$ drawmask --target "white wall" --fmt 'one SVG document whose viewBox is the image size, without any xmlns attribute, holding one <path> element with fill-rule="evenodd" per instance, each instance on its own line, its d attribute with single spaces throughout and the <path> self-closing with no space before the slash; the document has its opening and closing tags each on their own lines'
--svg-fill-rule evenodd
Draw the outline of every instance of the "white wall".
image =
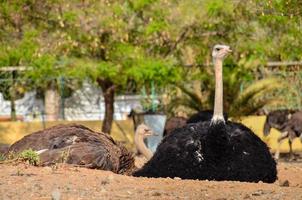
<svg viewBox="0 0 302 200">
<path fill-rule="evenodd" d="M 65 118 L 67 120 L 102 120 L 104 117 L 104 100 L 100 89 L 94 86 L 84 82 L 82 89 L 75 91 L 72 96 L 66 99 L 64 104 Z M 23 98 L 16 101 L 16 109 L 17 115 L 23 116 L 25 121 L 42 120 L 44 109 L 43 103 L 41 99 L 35 99 L 35 92 L 27 92 Z M 140 99 L 140 95 L 123 95 L 115 97 L 115 102 L 114 107 L 115 111 L 114 115 L 114 119 L 118 120 L 122 120 L 126 119 L 128 114 L 132 108 L 141 108 Z M 10 116 L 10 102 L 4 100 L 3 96 L 0 92 L 0 116 Z"/>
</svg>

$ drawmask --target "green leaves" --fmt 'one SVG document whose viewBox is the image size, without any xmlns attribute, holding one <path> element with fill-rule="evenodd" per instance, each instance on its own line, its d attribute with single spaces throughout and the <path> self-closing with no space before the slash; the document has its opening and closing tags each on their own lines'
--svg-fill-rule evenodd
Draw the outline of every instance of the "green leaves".
<svg viewBox="0 0 302 200">
<path fill-rule="evenodd" d="M 49 55 L 45 54 L 38 57 L 35 57 L 31 64 L 31 66 L 28 66 L 28 70 L 26 74 L 26 77 L 32 80 L 37 84 L 42 82 L 46 82 L 50 81 L 58 76 L 59 72 L 59 71 L 57 68 L 56 61 L 57 63 L 56 57 L 52 56 L 54 55 Z"/>
<path fill-rule="evenodd" d="M 135 65 L 127 70 L 127 72 L 128 76 L 132 78 L 139 83 L 143 84 L 145 83 L 149 83 L 153 80 L 155 82 L 157 86 L 163 86 L 173 82 L 179 79 L 180 79 L 180 75 L 178 69 L 177 71 L 177 66 L 174 65 L 171 61 L 167 60 L 163 60 L 150 57 L 146 57 L 146 58 L 139 59 Z"/>
<path fill-rule="evenodd" d="M 148 36 L 153 34 L 156 33 L 160 32 L 167 26 L 165 22 L 163 21 L 158 21 L 154 20 L 150 22 L 147 26 L 145 30 L 145 34 Z"/>
<path fill-rule="evenodd" d="M 36 34 L 35 31 L 30 31 L 25 33 L 23 38 L 21 40 L 11 41 L 5 45 L 0 46 L 0 67 L 3 66 L 12 66 L 27 65 L 31 61 L 33 56 L 36 52 L 38 47 L 37 41 L 35 39 Z"/>
<path fill-rule="evenodd" d="M 233 11 L 233 1 L 227 0 L 214 0 L 210 1 L 207 1 L 206 4 L 206 9 L 210 17 L 211 16 L 216 17 L 222 14 L 231 14 Z"/>
<path fill-rule="evenodd" d="M 158 1 L 156 0 L 129 0 L 129 2 L 131 5 L 132 9 L 136 10 L 134 11 L 138 11 L 142 10 L 153 3 L 154 2 Z"/>
<path fill-rule="evenodd" d="M 23 151 L 19 154 L 18 159 L 19 160 L 20 160 L 24 162 L 28 162 L 30 165 L 37 166 L 39 163 L 40 162 L 40 158 L 37 152 L 31 149 L 28 149 Z"/>
<path fill-rule="evenodd" d="M 233 100 L 240 97 L 238 91 L 244 92 L 250 84 L 255 82 L 260 69 L 269 61 L 280 61 L 301 60 L 302 54 L 301 13 L 301 3 L 297 0 L 260 1 L 256 0 L 237 1 L 233 0 L 206 0 L 202 1 L 188 0 L 166 1 L 162 0 L 92 1 L 66 1 L 51 0 L 43 2 L 23 0 L 0 3 L 0 41 L 0 66 L 18 66 L 22 65 L 31 66 L 34 70 L 29 70 L 26 77 L 33 80 L 36 86 L 45 88 L 49 84 L 49 80 L 60 76 L 75 77 L 80 80 L 89 79 L 96 83 L 98 79 L 106 79 L 115 84 L 117 88 L 124 89 L 129 83 L 134 87 L 133 91 L 137 91 L 142 87 L 154 81 L 157 88 L 162 89 L 171 83 L 188 84 L 181 88 L 186 96 L 186 102 L 181 102 L 196 108 L 210 108 L 213 97 L 214 88 L 211 63 L 211 47 L 217 43 L 229 44 L 234 51 L 226 62 L 224 82 L 226 89 L 226 108 L 230 108 Z M 190 84 L 196 80 L 200 81 L 200 94 L 196 95 L 196 91 L 191 91 Z M 238 105 L 247 102 L 246 98 L 241 97 Z M 260 90 L 252 90 L 256 92 L 261 94 Z M 197 102 L 197 97 L 202 99 Z"/>
</svg>

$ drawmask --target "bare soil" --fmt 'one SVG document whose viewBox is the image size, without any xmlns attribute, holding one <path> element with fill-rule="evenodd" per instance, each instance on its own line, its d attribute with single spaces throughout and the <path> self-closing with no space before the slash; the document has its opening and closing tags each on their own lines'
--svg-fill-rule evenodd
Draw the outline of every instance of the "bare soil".
<svg viewBox="0 0 302 200">
<path fill-rule="evenodd" d="M 0 164 L 0 199 L 27 200 L 44 199 L 79 200 L 86 199 L 90 200 L 99 199 L 134 199 L 138 200 L 143 199 L 163 199 L 167 200 L 172 199 L 214 199 L 218 200 L 241 199 L 277 199 L 302 200 L 302 162 L 280 162 L 278 165 L 278 174 L 279 180 L 272 184 L 258 183 L 248 183 L 224 181 L 223 182 L 209 181 L 186 180 L 165 178 L 139 178 L 120 175 L 107 171 L 89 169 L 76 167 L 63 164 L 51 167 L 36 167 L 25 164 Z"/>
</svg>

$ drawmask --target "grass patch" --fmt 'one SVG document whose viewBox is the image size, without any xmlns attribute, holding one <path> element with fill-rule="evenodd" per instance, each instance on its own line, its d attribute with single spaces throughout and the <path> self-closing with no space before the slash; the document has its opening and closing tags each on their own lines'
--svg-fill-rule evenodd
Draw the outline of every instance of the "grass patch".
<svg viewBox="0 0 302 200">
<path fill-rule="evenodd" d="M 0 153 L 0 161 L 4 161 L 6 159 L 5 155 Z"/>
<path fill-rule="evenodd" d="M 37 152 L 31 149 L 27 149 L 29 150 L 24 150 L 24 151 L 20 153 L 19 157 L 19 161 L 20 160 L 24 162 L 28 162 L 31 165 L 36 166 L 38 165 L 40 160 L 39 155 L 36 153 Z"/>
<path fill-rule="evenodd" d="M 9 153 L 5 156 L 0 154 L 0 164 L 16 163 L 21 162 L 25 162 L 31 165 L 36 166 L 39 164 L 40 160 L 39 156 L 37 152 L 31 149 L 27 149 L 18 154 L 14 152 L 7 152 Z"/>
</svg>

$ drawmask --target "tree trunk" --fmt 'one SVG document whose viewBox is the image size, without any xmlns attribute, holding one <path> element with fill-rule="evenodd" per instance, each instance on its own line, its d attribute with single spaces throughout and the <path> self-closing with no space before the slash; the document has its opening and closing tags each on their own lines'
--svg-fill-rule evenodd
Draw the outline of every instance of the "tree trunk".
<svg viewBox="0 0 302 200">
<path fill-rule="evenodd" d="M 105 114 L 102 126 L 102 132 L 110 134 L 113 120 L 114 110 L 114 99 L 115 89 L 115 85 L 109 80 L 97 79 L 99 85 L 102 89 L 105 105 Z"/>
<path fill-rule="evenodd" d="M 17 75 L 15 70 L 14 72 L 13 70 L 12 75 L 12 84 L 9 91 L 10 92 L 10 96 L 11 110 L 11 119 L 12 121 L 16 121 L 17 120 L 16 111 L 16 107 L 15 103 L 16 97 L 15 80 Z"/>
<path fill-rule="evenodd" d="M 15 102 L 15 96 L 11 95 L 15 92 L 11 92 L 10 100 L 11 104 L 11 119 L 12 121 L 16 121 L 17 119 L 16 113 Z"/>
<path fill-rule="evenodd" d="M 51 83 L 50 87 L 46 90 L 45 95 L 45 108 L 46 120 L 49 121 L 55 121 L 59 119 L 59 113 L 60 97 L 59 93 L 56 87 L 55 88 L 55 83 Z"/>
</svg>

